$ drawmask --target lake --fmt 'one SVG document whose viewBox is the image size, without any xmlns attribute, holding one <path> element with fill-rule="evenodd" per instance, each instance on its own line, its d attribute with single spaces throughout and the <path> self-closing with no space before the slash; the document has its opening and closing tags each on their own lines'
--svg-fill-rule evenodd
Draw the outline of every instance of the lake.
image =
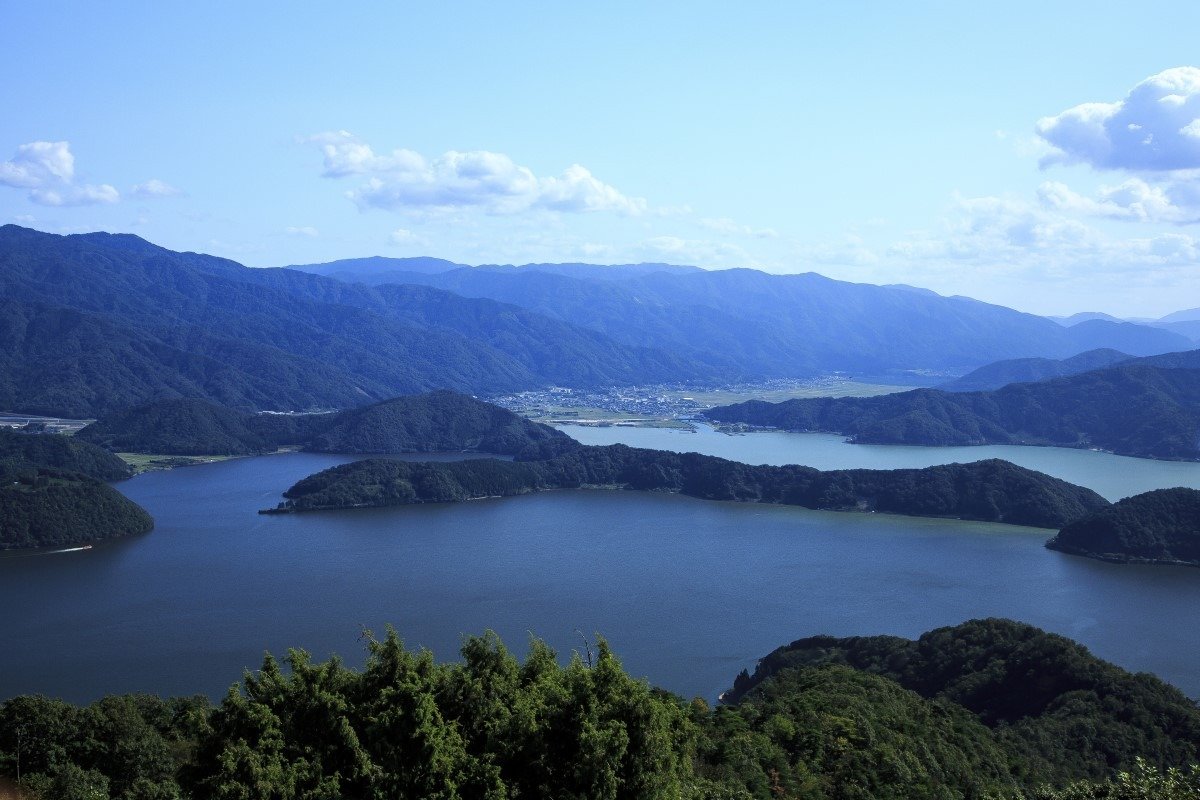
<svg viewBox="0 0 1200 800">
<path fill-rule="evenodd" d="M 520 654 L 533 634 L 567 654 L 596 632 L 605 635 L 631 672 L 686 696 L 716 697 L 740 671 L 777 646 L 809 635 L 914 634 L 982 615 L 1012 617 L 1076 638 L 1099 655 L 1130 669 L 1150 671 L 1200 697 L 1200 627 L 1189 624 L 1200 604 L 1200 569 L 1114 565 L 1044 550 L 1049 531 L 1000 525 L 711 502 L 686 497 L 628 492 L 569 491 L 461 504 L 276 516 L 256 515 L 297 479 L 353 457 L 297 453 L 235 460 L 143 475 L 116 485 L 157 519 L 154 533 L 75 553 L 0 556 L 0 697 L 33 691 L 85 702 L 112 691 L 219 695 L 247 669 L 259 666 L 263 652 L 303 646 L 320 659 L 337 652 L 354 665 L 362 662 L 361 630 L 393 624 L 411 646 L 428 646 L 443 660 L 455 657 L 463 635 L 494 629 Z M 937 458 L 945 449 L 849 447 L 832 437 L 804 439 L 805 458 L 784 455 L 788 434 L 725 435 L 625 429 L 587 429 L 579 438 L 617 435 L 632 444 L 700 450 L 759 463 L 798 460 L 824 467 L 853 464 L 814 461 L 814 451 L 836 458 Z M 1047 473 L 1059 458 L 1081 474 L 1064 476 L 1097 488 L 1162 480 L 1195 484 L 1197 465 L 1162 464 L 1086 452 L 1030 448 L 967 448 L 974 456 L 1044 457 Z"/>
<path fill-rule="evenodd" d="M 941 464 L 1000 458 L 1092 489 L 1111 501 L 1154 489 L 1180 486 L 1200 489 L 1200 463 L 1148 460 L 1083 449 L 1003 445 L 940 447 L 849 444 L 842 435 L 764 431 L 732 435 L 719 432 L 709 425 L 697 424 L 695 431 L 665 428 L 566 426 L 559 428 L 585 444 L 602 445 L 621 443 L 633 446 L 681 452 L 697 452 L 752 464 L 801 464 L 825 470 L 859 468 L 879 469 L 920 468 Z"/>
</svg>

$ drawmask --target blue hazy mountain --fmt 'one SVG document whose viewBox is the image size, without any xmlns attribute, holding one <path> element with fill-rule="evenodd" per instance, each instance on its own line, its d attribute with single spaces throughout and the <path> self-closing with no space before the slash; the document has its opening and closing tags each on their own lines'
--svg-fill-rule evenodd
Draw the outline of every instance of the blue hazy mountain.
<svg viewBox="0 0 1200 800">
<path fill-rule="evenodd" d="M 878 375 L 917 371 L 961 373 L 1001 359 L 1024 357 L 1063 358 L 1104 346 L 1139 356 L 1190 348 L 1192 340 L 1169 331 L 1119 321 L 1093 320 L 1066 328 L 1047 319 L 962 297 L 945 297 L 909 286 L 877 286 L 836 281 L 817 274 L 775 275 L 747 269 L 712 271 L 655 264 L 623 265 L 533 264 L 516 267 L 464 267 L 434 271 L 359 271 L 351 279 L 373 284 L 396 282 L 424 284 L 464 296 L 497 300 L 600 332 L 624 344 L 665 347 L 694 361 L 732 366 L 751 379 L 840 371 Z M 326 271 L 329 265 L 308 265 L 305 270 Z"/>
</svg>

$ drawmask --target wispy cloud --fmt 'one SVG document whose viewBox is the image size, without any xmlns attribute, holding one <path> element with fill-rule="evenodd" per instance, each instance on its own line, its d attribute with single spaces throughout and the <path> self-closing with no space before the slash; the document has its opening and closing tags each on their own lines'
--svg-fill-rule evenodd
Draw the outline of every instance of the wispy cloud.
<svg viewBox="0 0 1200 800">
<path fill-rule="evenodd" d="M 153 178 L 132 187 L 131 194 L 136 197 L 144 199 L 152 199 L 180 197 L 185 194 L 182 190 L 160 179 Z"/>
<path fill-rule="evenodd" d="M 119 193 L 112 185 L 77 183 L 75 179 L 75 160 L 68 142 L 36 141 L 20 145 L 12 159 L 0 163 L 0 185 L 29 190 L 27 196 L 32 202 L 47 206 L 73 206 L 116 203 L 121 198 Z"/>
</svg>

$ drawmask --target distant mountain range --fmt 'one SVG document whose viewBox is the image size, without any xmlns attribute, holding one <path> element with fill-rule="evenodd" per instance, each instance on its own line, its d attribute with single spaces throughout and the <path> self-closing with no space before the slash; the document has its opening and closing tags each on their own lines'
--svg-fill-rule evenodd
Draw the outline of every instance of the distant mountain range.
<svg viewBox="0 0 1200 800">
<path fill-rule="evenodd" d="M 166 250 L 134 236 L 101 233 L 59 236 L 6 224 L 0 231 L 0 408 L 75 417 L 99 416 L 160 399 L 184 396 L 246 411 L 351 408 L 403 394 L 446 388 L 480 395 L 556 385 L 583 388 L 672 382 L 710 385 L 773 378 L 802 378 L 836 371 L 896 378 L 960 373 L 997 360 L 1024 357 L 1062 358 L 1103 346 L 1138 355 L 1187 349 L 1191 343 L 1178 333 L 1104 320 L 1066 328 L 1043 318 L 963 298 L 948 298 L 910 287 L 851 284 L 815 275 L 771 275 L 751 270 L 710 271 L 662 264 L 607 266 L 576 264 L 467 267 L 436 259 L 362 259 L 291 269 L 251 269 L 223 258 Z"/>
<path fill-rule="evenodd" d="M 1132 359 L 1129 354 L 1106 348 L 1101 348 L 1076 355 L 1066 359 L 1049 359 L 1039 358 L 1006 360 L 987 365 L 952 381 L 939 385 L 939 389 L 956 392 L 987 391 L 998 389 L 1012 383 L 1040 381 L 1057 377 L 1064 377 L 1111 366 Z"/>
<path fill-rule="evenodd" d="M 1138 356 L 1191 348 L 1191 339 L 1168 331 L 1117 321 L 1097 320 L 1066 328 L 1043 318 L 961 297 L 945 297 L 908 286 L 877 286 L 836 281 L 816 274 L 774 275 L 746 269 L 712 271 L 655 264 L 608 266 L 578 264 L 471 267 L 426 259 L 372 259 L 293 267 L 367 285 L 419 283 L 470 297 L 493 299 L 600 332 L 624 344 L 663 347 L 716 371 L 737 371 L 743 379 L 762 379 L 841 371 L 896 377 L 931 371 L 958 373 L 1007 357 L 1061 358 L 1105 346 Z"/>
<path fill-rule="evenodd" d="M 1164 459 L 1200 460 L 1200 350 L 1123 361 L 1111 367 L 1030 383 L 1012 383 L 997 390 L 960 392 L 926 389 L 868 398 L 824 398 L 791 400 L 780 403 L 753 401 L 708 410 L 705 415 L 716 421 L 806 431 L 831 431 L 845 434 L 862 443 L 938 445 L 1033 444 L 1100 448 L 1121 454 Z M 1014 369 L 998 364 L 980 372 L 1000 372 Z"/>
<path fill-rule="evenodd" d="M 9 225 L 0 231 L 0 408 L 77 417 L 96 416 L 165 397 L 191 397 L 246 410 L 297 410 L 352 407 L 398 395 L 439 388 L 498 393 L 553 384 L 585 387 L 718 378 L 712 371 L 661 349 L 629 346 L 575 325 L 490 300 L 464 297 L 424 286 L 365 287 L 285 269 L 252 269 L 217 257 L 169 251 L 129 235 L 96 234 L 57 236 Z"/>
<path fill-rule="evenodd" d="M 1112 315 L 1101 312 L 1082 312 L 1066 317 L 1047 317 L 1064 326 L 1073 327 L 1081 323 L 1099 320 L 1114 323 L 1133 323 L 1179 334 L 1195 342 L 1200 344 L 1200 308 L 1177 311 L 1157 319 L 1130 318 L 1122 320 Z"/>
</svg>

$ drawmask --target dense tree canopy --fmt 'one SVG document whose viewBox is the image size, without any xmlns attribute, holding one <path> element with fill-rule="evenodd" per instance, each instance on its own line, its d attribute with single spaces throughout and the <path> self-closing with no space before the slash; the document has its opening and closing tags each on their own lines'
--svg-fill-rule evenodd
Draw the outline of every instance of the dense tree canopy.
<svg viewBox="0 0 1200 800">
<path fill-rule="evenodd" d="M 382 641 L 369 637 L 365 668 L 352 670 L 336 659 L 316 664 L 303 651 L 291 651 L 282 664 L 269 656 L 215 707 L 203 698 L 162 699 L 138 695 L 107 697 L 83 709 L 39 696 L 20 696 L 0 704 L 0 777 L 16 778 L 19 757 L 22 787 L 34 797 L 52 800 L 355 798 L 565 798 L 569 800 L 656 798 L 767 800 L 783 797 L 816 800 L 964 799 L 1045 800 L 1197 800 L 1196 735 L 1196 706 L 1154 678 L 1131 675 L 1092 657 L 1073 643 L 1009 621 L 987 620 L 933 632 L 915 643 L 892 638 L 802 640 L 769 656 L 733 701 L 712 709 L 702 700 L 685 701 L 628 676 L 603 639 L 563 663 L 547 646 L 535 640 L 521 661 L 490 634 L 465 640 L 459 663 L 437 663 L 428 651 L 408 651 L 391 630 Z M 1025 702 L 1017 697 L 1016 679 L 1033 675 L 1053 690 Z M 1023 716 L 997 719 L 1015 701 Z"/>
<path fill-rule="evenodd" d="M 119 451 L 179 455 L 245 455 L 272 451 L 287 445 L 320 452 L 388 453 L 454 451 L 476 451 L 505 455 L 550 456 L 571 448 L 574 441 L 555 429 L 530 421 L 497 406 L 452 391 L 437 391 L 418 395 L 402 396 L 363 407 L 335 413 L 292 415 L 242 412 L 191 399 L 163 400 L 103 417 L 80 431 L 77 438 Z"/>
<path fill-rule="evenodd" d="M 1056 528 L 1108 503 L 1090 490 L 998 460 L 937 466 L 923 469 L 822 471 L 802 466 L 753 466 L 695 453 L 682 454 L 614 445 L 605 447 L 577 446 L 556 458 L 508 462 L 481 460 L 445 463 L 422 463 L 370 460 L 334 467 L 302 480 L 285 492 L 284 510 L 308 510 L 432 502 L 456 502 L 474 498 L 523 494 L 540 490 L 596 486 L 674 492 L 707 499 L 790 504 L 816 509 L 859 510 L 1004 522 Z"/>
<path fill-rule="evenodd" d="M 716 421 L 803 431 L 841 432 L 862 443 L 936 445 L 1033 444 L 1100 448 L 1127 455 L 1168 459 L 1200 460 L 1200 351 L 1180 355 L 1190 358 L 1156 357 L 1042 382 L 1011 384 L 995 391 L 958 392 L 924 389 L 877 397 L 796 399 L 777 403 L 753 401 L 708 410 L 705 415 Z"/>
<path fill-rule="evenodd" d="M 1046 545 L 1053 549 L 1112 561 L 1166 563 L 1200 565 L 1200 491 L 1186 487 L 1152 491 L 1126 498 L 1107 508 L 1101 509 L 1067 525 Z"/>
</svg>

